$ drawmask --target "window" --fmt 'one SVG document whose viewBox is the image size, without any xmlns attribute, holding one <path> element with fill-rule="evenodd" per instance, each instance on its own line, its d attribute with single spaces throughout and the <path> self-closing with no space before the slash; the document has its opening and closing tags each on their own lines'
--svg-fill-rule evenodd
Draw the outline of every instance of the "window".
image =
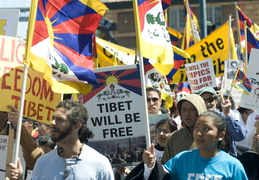
<svg viewBox="0 0 259 180">
<path fill-rule="evenodd" d="M 185 27 L 185 17 L 184 10 L 183 8 L 181 9 L 169 9 L 169 11 L 167 12 L 169 12 L 168 16 L 169 22 L 168 21 L 169 27 L 170 27 L 176 30 L 184 29 Z"/>
<path fill-rule="evenodd" d="M 169 22 L 169 27 L 170 27 L 177 30 L 181 30 L 185 28 L 185 17 L 184 10 L 183 8 L 175 9 L 169 8 L 169 12 L 168 16 Z M 222 17 L 222 11 L 221 6 L 208 6 L 206 7 L 207 17 L 207 21 L 210 21 L 211 23 L 216 25 L 216 27 L 218 27 L 222 25 L 222 20 L 221 15 Z M 195 14 L 198 19 L 199 21 L 199 14 Z"/>
<path fill-rule="evenodd" d="M 218 27 L 222 25 L 222 20 L 221 15 L 222 17 L 221 7 L 219 6 L 214 6 L 208 7 L 207 5 L 206 9 L 207 13 L 207 21 L 210 21 L 211 23 L 216 25 L 216 27 Z"/>
</svg>

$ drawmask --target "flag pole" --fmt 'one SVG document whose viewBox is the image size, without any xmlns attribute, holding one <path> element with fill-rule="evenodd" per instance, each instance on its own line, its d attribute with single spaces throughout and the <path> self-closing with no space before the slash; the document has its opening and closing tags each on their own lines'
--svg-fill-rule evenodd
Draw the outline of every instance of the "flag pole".
<svg viewBox="0 0 259 180">
<path fill-rule="evenodd" d="M 33 33 L 35 25 L 35 19 L 32 18 L 36 16 L 36 15 L 38 0 L 32 0 L 31 3 L 30 13 L 28 26 L 27 37 L 25 52 L 24 61 L 24 69 L 22 83 L 21 93 L 20 104 L 18 114 L 18 119 L 16 133 L 16 138 L 15 142 L 14 151 L 13 161 L 12 161 L 14 165 L 18 165 L 17 164 L 19 149 L 20 139 L 22 123 L 22 120 L 24 105 L 25 96 L 27 79 L 28 71 L 28 66 L 29 62 L 27 61 L 28 53 L 28 49 L 30 49 L 32 44 L 32 35 L 29 34 Z"/>
<path fill-rule="evenodd" d="M 186 1 L 187 4 L 185 4 L 189 7 L 186 7 L 187 15 L 187 21 L 189 16 L 189 21 L 191 28 L 190 26 L 191 29 L 191 33 L 192 31 L 191 35 L 193 39 L 195 44 L 197 43 L 197 40 L 195 35 L 195 31 L 192 20 L 190 14 L 190 8 L 189 1 L 187 0 Z M 196 27 L 196 24 L 195 25 Z"/>
<path fill-rule="evenodd" d="M 244 23 L 244 27 L 245 41 L 245 58 L 244 73 L 246 74 L 248 62 L 248 54 L 247 39 L 247 24 L 245 20 Z"/>
<path fill-rule="evenodd" d="M 151 145 L 150 131 L 149 126 L 148 111 L 147 112 L 148 106 L 147 108 L 146 92 L 146 84 L 145 80 L 144 69 L 143 58 L 139 52 L 138 51 L 138 56 L 140 60 L 139 65 L 140 73 L 140 77 L 142 86 L 141 90 L 142 88 L 142 97 L 143 97 L 142 99 L 143 103 L 142 103 L 144 106 L 144 117 L 146 125 L 145 124 L 146 130 L 146 142 L 147 148 L 148 150 Z"/>
<path fill-rule="evenodd" d="M 229 94 L 227 99 L 231 98 L 230 97 L 231 92 L 234 84 L 234 82 L 237 76 L 238 70 L 239 72 L 240 67 L 238 67 L 236 71 L 235 75 L 232 81 Z"/>
<path fill-rule="evenodd" d="M 182 50 L 186 49 L 185 45 L 186 37 L 186 29 L 187 25 L 186 23 L 183 36 L 182 40 L 181 47 Z"/>
<path fill-rule="evenodd" d="M 229 60 L 232 59 L 231 54 L 231 44 L 230 40 L 231 42 L 230 38 L 231 26 L 231 14 L 229 17 L 229 21 L 228 19 L 229 23 L 228 34 L 228 58 Z"/>
<path fill-rule="evenodd" d="M 137 47 L 136 54 L 137 52 L 137 57 L 139 57 L 139 65 L 140 73 L 142 96 L 142 100 L 144 107 L 144 118 L 146 125 L 145 124 L 146 136 L 146 148 L 149 149 L 151 145 L 150 132 L 149 127 L 149 123 L 147 107 L 146 94 L 146 84 L 144 76 L 144 70 L 143 57 L 141 56 L 140 47 L 140 38 L 139 40 L 140 34 L 140 26 L 137 19 L 139 17 L 138 10 L 137 0 L 133 0 L 134 16 L 135 25 L 136 29 L 136 43 Z"/>
<path fill-rule="evenodd" d="M 16 137 L 14 149 L 14 153 L 13 164 L 17 165 L 18 156 L 19 152 L 20 139 L 21 135 L 22 121 L 24 105 L 25 96 L 26 88 L 27 78 L 28 70 L 28 66 L 26 65 L 24 65 L 24 69 L 23 76 L 21 92 L 20 104 L 18 114 L 18 119 L 16 131 Z"/>
<path fill-rule="evenodd" d="M 238 42 L 240 49 L 241 47 L 241 41 L 240 28 L 240 24 L 239 19 L 237 6 L 237 2 L 235 2 L 235 11 L 237 23 L 238 31 Z"/>
<path fill-rule="evenodd" d="M 231 24 L 231 16 L 229 16 L 228 25 L 229 23 L 228 32 L 228 58 L 230 61 L 231 57 L 230 48 L 231 44 L 230 46 L 231 42 L 230 44 L 230 38 Z M 225 71 L 224 76 L 223 89 L 225 89 L 227 85 L 227 80 L 226 82 L 227 78 L 227 74 Z M 227 69 L 225 66 L 224 71 Z"/>
<path fill-rule="evenodd" d="M 9 121 L 8 123 L 8 127 L 9 125 L 8 130 L 8 149 L 6 163 L 6 171 L 7 173 L 10 169 L 11 168 L 7 165 L 12 162 L 13 148 L 14 138 L 15 134 L 15 130 L 11 123 Z"/>
<path fill-rule="evenodd" d="M 189 21 L 191 28 L 190 26 L 191 29 L 191 33 L 192 31 L 191 35 L 195 43 L 197 43 L 196 40 L 196 38 L 194 38 L 194 31 L 191 18 L 190 15 L 190 9 L 189 2 L 190 1 L 186 0 L 186 4 L 187 8 L 186 6 L 187 16 L 187 22 L 189 19 Z"/>
</svg>

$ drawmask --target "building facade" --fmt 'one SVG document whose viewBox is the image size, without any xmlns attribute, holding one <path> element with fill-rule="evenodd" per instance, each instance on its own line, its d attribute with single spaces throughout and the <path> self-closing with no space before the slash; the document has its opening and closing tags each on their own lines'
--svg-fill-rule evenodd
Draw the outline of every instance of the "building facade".
<svg viewBox="0 0 259 180">
<path fill-rule="evenodd" d="M 132 1 L 128 1 L 128 0 L 116 2 L 116 0 L 102 0 L 107 6 L 110 10 L 104 16 L 112 21 L 112 22 L 117 23 L 117 29 L 112 32 L 116 39 L 118 44 L 122 46 L 134 49 L 136 48 L 136 37 L 133 7 L 132 6 Z M 233 20 L 232 23 L 232 28 L 234 32 L 235 39 L 237 39 L 237 25 L 235 7 L 235 1 L 231 0 L 230 1 L 222 0 L 207 0 L 206 3 L 207 21 L 215 25 L 217 28 L 224 24 L 228 20 L 230 15 Z M 179 31 L 179 32 L 183 32 L 185 25 L 184 13 L 183 9 L 184 9 L 183 1 L 172 1 L 172 5 L 169 7 L 168 14 L 168 26 Z M 245 0 L 237 2 L 237 3 L 244 13 L 253 21 L 257 24 L 259 24 L 259 0 L 250 0 L 248 1 Z M 190 6 L 192 10 L 198 19 L 200 19 L 200 7 L 199 0 L 189 0 Z"/>
<path fill-rule="evenodd" d="M 136 37 L 134 17 L 133 6 L 132 0 L 101 0 L 109 9 L 106 13 L 104 17 L 110 20 L 111 22 L 116 23 L 116 29 L 111 32 L 116 39 L 116 43 L 122 46 L 134 49 L 136 48 Z M 216 28 L 224 24 L 228 19 L 230 14 L 233 20 L 232 23 L 233 32 L 234 30 L 235 39 L 237 39 L 237 24 L 235 12 L 235 2 L 237 2 L 240 7 L 245 14 L 253 21 L 259 26 L 259 0 L 241 0 L 237 1 L 233 0 L 205 0 L 206 2 L 207 21 L 211 22 L 211 23 L 216 25 Z M 29 11 L 31 0 L 25 0 L 21 1 L 13 0 L 10 0 L 1 2 L 0 8 L 9 9 L 15 8 L 16 9 L 20 9 L 20 18 L 18 28 L 18 35 L 25 39 L 26 39 L 27 26 L 28 22 Z M 183 0 L 171 0 L 173 4 L 169 7 L 168 14 L 168 23 L 170 27 L 179 31 L 179 32 L 183 32 L 185 25 Z M 189 0 L 190 6 L 192 10 L 198 19 L 200 19 L 200 6 L 199 2 L 202 0 Z"/>
</svg>

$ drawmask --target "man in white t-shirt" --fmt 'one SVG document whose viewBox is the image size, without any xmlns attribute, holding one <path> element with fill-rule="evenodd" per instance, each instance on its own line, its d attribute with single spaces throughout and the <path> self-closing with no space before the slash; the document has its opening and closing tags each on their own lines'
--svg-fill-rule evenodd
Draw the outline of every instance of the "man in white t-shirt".
<svg viewBox="0 0 259 180">
<path fill-rule="evenodd" d="M 111 165 L 108 159 L 104 156 L 95 150 L 81 142 L 87 142 L 87 140 L 92 134 L 86 126 L 88 117 L 87 111 L 82 104 L 78 102 L 69 100 L 64 100 L 59 103 L 56 107 L 51 125 L 51 139 L 55 142 L 57 146 L 53 150 L 46 154 L 41 156 L 37 161 L 34 167 L 32 175 L 32 180 L 40 180 L 63 179 L 74 179 L 78 180 L 93 179 L 102 179 L 113 180 L 114 176 Z M 12 175 L 17 174 L 18 170 L 13 167 L 13 172 L 11 172 Z M 83 136 L 86 139 L 82 139 Z"/>
</svg>

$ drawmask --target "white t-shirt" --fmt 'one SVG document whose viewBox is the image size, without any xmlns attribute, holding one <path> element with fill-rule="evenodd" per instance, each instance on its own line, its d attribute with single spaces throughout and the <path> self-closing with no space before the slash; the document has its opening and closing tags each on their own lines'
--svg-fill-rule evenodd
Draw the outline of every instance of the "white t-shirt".
<svg viewBox="0 0 259 180">
<path fill-rule="evenodd" d="M 50 152 L 40 157 L 37 161 L 34 168 L 32 176 L 32 180 L 63 180 L 65 175 L 67 180 L 75 180 L 95 179 L 110 180 L 114 180 L 114 176 L 111 165 L 108 159 L 104 156 L 92 148 L 86 145 L 84 145 L 81 153 L 77 159 L 73 158 L 65 159 L 59 156 L 57 152 L 57 147 Z"/>
</svg>

